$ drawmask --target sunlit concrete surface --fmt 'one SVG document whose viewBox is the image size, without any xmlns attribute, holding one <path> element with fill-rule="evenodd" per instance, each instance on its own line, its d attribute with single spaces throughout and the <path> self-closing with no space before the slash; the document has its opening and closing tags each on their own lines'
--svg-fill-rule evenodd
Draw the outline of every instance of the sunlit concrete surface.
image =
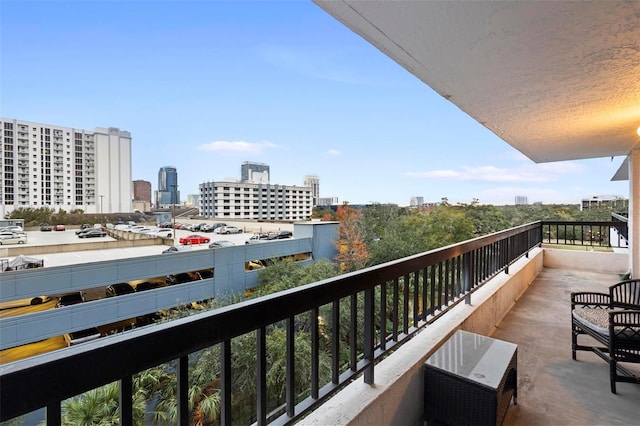
<svg viewBox="0 0 640 426">
<path fill-rule="evenodd" d="M 572 361 L 571 353 L 570 293 L 576 291 L 593 291 L 608 292 L 607 287 L 619 281 L 618 275 L 563 269 L 544 268 L 534 283 L 494 331 L 491 336 L 518 344 L 518 405 L 510 405 L 503 425 L 640 425 L 640 384 L 617 383 L 617 394 L 611 394 L 610 389 L 608 364 L 591 352 L 578 351 L 577 361 Z M 640 364 L 623 364 L 636 373 L 640 375 Z"/>
</svg>

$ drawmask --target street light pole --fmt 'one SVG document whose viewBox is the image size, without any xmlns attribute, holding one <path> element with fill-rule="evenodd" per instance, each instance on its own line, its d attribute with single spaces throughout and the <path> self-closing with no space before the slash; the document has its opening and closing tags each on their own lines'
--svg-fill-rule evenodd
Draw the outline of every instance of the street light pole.
<svg viewBox="0 0 640 426">
<path fill-rule="evenodd" d="M 102 216 L 103 213 L 103 199 L 104 195 L 100 195 L 99 198 L 100 196 L 100 212 Z"/>
<path fill-rule="evenodd" d="M 175 219 L 176 221 L 175 212 L 175 203 L 177 199 L 175 195 L 177 190 L 177 185 L 170 185 L 173 190 L 171 194 L 172 208 L 173 227 L 174 247 L 175 245 L 176 236 Z"/>
</svg>

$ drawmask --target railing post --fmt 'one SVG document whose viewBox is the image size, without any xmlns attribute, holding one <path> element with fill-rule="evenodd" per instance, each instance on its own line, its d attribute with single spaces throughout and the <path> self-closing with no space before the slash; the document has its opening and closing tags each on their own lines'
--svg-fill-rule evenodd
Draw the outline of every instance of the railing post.
<svg viewBox="0 0 640 426">
<path fill-rule="evenodd" d="M 47 426 L 57 426 L 61 425 L 61 402 L 58 400 L 51 402 L 47 405 L 46 410 L 46 422 Z"/>
<path fill-rule="evenodd" d="M 188 395 L 189 391 L 188 376 L 188 356 L 181 356 L 178 360 L 178 364 L 176 373 L 177 375 L 177 404 L 179 425 L 184 426 L 189 425 L 189 410 L 188 401 L 189 397 Z"/>
<path fill-rule="evenodd" d="M 512 256 L 511 255 L 511 246 L 510 241 L 511 243 L 511 237 L 509 237 L 505 239 L 506 245 L 506 259 L 505 274 L 509 274 L 509 267 L 511 260 Z"/>
<path fill-rule="evenodd" d="M 371 385 L 374 383 L 374 367 L 375 363 L 374 354 L 374 332 L 375 334 L 374 325 L 374 291 L 372 288 L 365 290 L 364 311 L 364 358 L 367 363 L 364 372 L 364 383 Z"/>
<path fill-rule="evenodd" d="M 311 320 L 311 337 L 310 335 L 311 343 L 311 397 L 315 399 L 319 399 L 319 390 L 320 386 L 319 379 L 320 360 L 319 339 L 320 334 L 319 331 L 319 307 L 314 307 L 311 312 L 312 317 Z"/>
<path fill-rule="evenodd" d="M 293 417 L 295 414 L 295 407 L 296 403 L 295 398 L 296 393 L 295 386 L 295 330 L 294 326 L 295 324 L 294 317 L 289 317 L 286 321 L 286 412 L 289 417 Z"/>
<path fill-rule="evenodd" d="M 353 372 L 357 371 L 357 294 L 352 294 L 350 297 L 350 333 L 349 337 L 350 353 L 350 367 Z"/>
<path fill-rule="evenodd" d="M 471 251 L 463 254 L 462 259 L 462 272 L 463 290 L 465 294 L 465 304 L 471 304 L 471 293 L 470 295 L 473 272 Z"/>
<path fill-rule="evenodd" d="M 332 305 L 332 328 L 333 332 L 332 337 L 332 384 L 339 384 L 340 352 L 340 300 L 335 300 Z"/>
<path fill-rule="evenodd" d="M 119 387 L 119 405 L 120 403 L 119 411 L 120 425 L 125 426 L 131 426 L 133 423 L 133 409 L 132 380 L 132 376 L 128 375 L 120 380 Z"/>
<path fill-rule="evenodd" d="M 267 413 L 267 398 L 266 391 L 267 387 L 266 376 L 267 372 L 266 357 L 266 328 L 263 326 L 256 331 L 257 347 L 257 364 L 256 368 L 257 384 L 257 405 L 256 422 L 258 426 L 266 425 Z"/>
<path fill-rule="evenodd" d="M 220 379 L 221 385 L 221 407 L 220 424 L 224 426 L 230 426 L 232 422 L 231 413 L 231 393 L 232 380 L 231 365 L 231 340 L 224 340 L 220 345 L 220 353 L 221 375 Z"/>
</svg>

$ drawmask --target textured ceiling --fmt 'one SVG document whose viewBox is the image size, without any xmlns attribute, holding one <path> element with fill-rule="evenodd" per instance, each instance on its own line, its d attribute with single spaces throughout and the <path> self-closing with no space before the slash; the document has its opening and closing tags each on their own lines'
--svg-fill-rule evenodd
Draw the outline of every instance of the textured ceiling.
<svg viewBox="0 0 640 426">
<path fill-rule="evenodd" d="M 617 1 L 537 1 L 501 2 L 315 0 L 316 4 L 368 41 L 508 143 L 536 162 L 542 162 L 623 155 L 640 146 L 640 138 L 636 132 L 640 122 L 640 1 L 621 2 Z"/>
</svg>

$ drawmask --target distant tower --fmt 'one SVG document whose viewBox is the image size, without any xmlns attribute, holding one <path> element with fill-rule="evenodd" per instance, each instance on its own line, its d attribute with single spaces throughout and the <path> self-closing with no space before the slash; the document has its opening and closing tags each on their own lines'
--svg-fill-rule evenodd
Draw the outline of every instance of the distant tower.
<svg viewBox="0 0 640 426">
<path fill-rule="evenodd" d="M 419 207 L 423 205 L 424 203 L 424 197 L 420 196 L 415 196 L 410 198 L 410 206 L 413 207 Z"/>
<path fill-rule="evenodd" d="M 269 183 L 269 178 L 270 170 L 268 165 L 263 163 L 258 163 L 246 161 L 241 166 L 241 182 L 258 183 Z"/>
<path fill-rule="evenodd" d="M 528 205 L 528 197 L 526 196 L 515 196 L 515 205 Z"/>
<path fill-rule="evenodd" d="M 313 206 L 317 206 L 320 193 L 319 186 L 320 184 L 318 176 L 313 176 L 309 175 L 304 177 L 304 187 L 311 187 L 311 192 L 313 199 Z"/>
<path fill-rule="evenodd" d="M 133 200 L 139 201 L 143 201 L 151 203 L 152 191 L 151 182 L 143 180 L 134 180 L 133 183 Z"/>
<path fill-rule="evenodd" d="M 178 190 L 178 179 L 176 167 L 166 166 L 161 168 L 160 169 L 158 175 L 158 189 L 156 193 L 156 207 L 180 204 L 180 194 Z"/>
</svg>

